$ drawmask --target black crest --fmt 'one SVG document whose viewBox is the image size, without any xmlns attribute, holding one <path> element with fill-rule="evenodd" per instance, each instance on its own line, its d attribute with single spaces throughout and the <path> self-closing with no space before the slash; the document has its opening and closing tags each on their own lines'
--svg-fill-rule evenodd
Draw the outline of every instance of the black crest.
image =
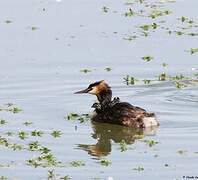
<svg viewBox="0 0 198 180">
<path fill-rule="evenodd" d="M 94 83 L 90 84 L 88 88 L 91 88 L 96 86 L 100 84 L 103 80 L 102 81 L 98 81 Z"/>
</svg>

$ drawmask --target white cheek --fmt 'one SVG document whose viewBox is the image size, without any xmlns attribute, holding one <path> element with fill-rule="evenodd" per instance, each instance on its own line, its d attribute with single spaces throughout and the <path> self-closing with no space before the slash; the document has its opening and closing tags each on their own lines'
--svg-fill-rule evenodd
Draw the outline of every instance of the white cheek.
<svg viewBox="0 0 198 180">
<path fill-rule="evenodd" d="M 92 90 L 87 93 L 92 94 L 94 94 L 95 96 L 96 92 L 96 88 L 93 88 Z"/>
</svg>

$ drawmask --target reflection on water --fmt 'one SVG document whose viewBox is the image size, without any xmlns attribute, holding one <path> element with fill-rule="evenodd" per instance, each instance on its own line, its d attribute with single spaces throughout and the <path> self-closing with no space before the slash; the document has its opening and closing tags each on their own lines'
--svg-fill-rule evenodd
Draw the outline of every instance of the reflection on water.
<svg viewBox="0 0 198 180">
<path fill-rule="evenodd" d="M 92 130 L 93 128 L 92 138 L 96 139 L 98 143 L 89 145 L 90 144 L 78 144 L 76 148 L 81 149 L 88 152 L 89 155 L 98 157 L 105 156 L 106 156 L 111 153 L 112 147 L 111 142 L 112 144 L 112 141 L 116 143 L 120 143 L 124 139 L 125 143 L 129 145 L 134 143 L 136 139 L 142 139 L 144 136 L 149 135 L 154 135 L 156 132 L 157 127 L 155 127 L 144 129 L 134 129 L 134 128 L 117 125 L 105 123 L 102 123 L 92 122 Z"/>
</svg>

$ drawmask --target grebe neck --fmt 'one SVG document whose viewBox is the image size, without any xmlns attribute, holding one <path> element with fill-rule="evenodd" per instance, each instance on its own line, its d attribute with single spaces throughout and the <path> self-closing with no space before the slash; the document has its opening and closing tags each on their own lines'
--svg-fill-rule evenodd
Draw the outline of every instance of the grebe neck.
<svg viewBox="0 0 198 180">
<path fill-rule="evenodd" d="M 97 98 L 101 105 L 101 106 L 105 106 L 111 103 L 112 96 L 112 92 L 110 88 L 107 89 L 102 91 L 98 94 L 97 93 Z"/>
</svg>

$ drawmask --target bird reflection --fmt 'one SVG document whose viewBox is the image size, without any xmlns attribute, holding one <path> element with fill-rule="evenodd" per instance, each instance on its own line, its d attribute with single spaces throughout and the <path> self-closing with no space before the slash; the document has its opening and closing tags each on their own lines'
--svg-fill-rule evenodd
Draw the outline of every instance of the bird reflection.
<svg viewBox="0 0 198 180">
<path fill-rule="evenodd" d="M 87 145 L 89 144 L 78 144 L 76 148 L 81 149 L 87 152 L 88 152 L 89 155 L 97 157 L 101 157 L 106 156 L 111 153 L 112 147 L 112 141 L 116 143 L 120 143 L 124 140 L 126 144 L 130 145 L 134 143 L 136 139 L 142 139 L 144 136 L 149 135 L 154 135 L 156 132 L 156 128 L 158 127 L 154 127 L 147 129 L 135 129 L 128 127 L 118 125 L 114 125 L 105 123 L 102 123 L 92 122 L 92 130 L 93 128 L 92 138 L 97 140 L 96 144 Z"/>
</svg>

